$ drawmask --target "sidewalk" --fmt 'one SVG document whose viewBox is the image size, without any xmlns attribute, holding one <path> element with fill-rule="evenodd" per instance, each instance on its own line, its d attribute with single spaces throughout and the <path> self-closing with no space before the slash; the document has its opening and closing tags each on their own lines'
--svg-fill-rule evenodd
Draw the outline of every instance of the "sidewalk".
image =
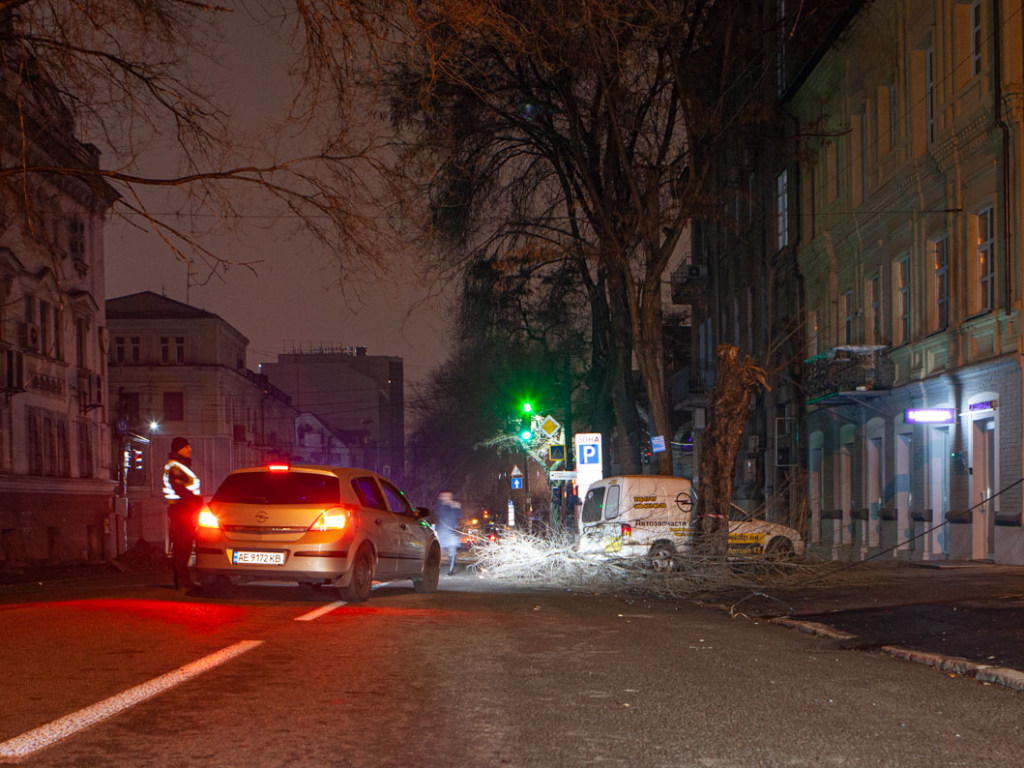
<svg viewBox="0 0 1024 768">
<path fill-rule="evenodd" d="M 971 562 L 887 563 L 855 563 L 824 578 L 798 586 L 773 589 L 762 595 L 749 595 L 726 607 L 732 612 L 760 618 L 834 640 L 843 648 L 878 652 L 1024 691 L 1024 567 Z"/>
</svg>

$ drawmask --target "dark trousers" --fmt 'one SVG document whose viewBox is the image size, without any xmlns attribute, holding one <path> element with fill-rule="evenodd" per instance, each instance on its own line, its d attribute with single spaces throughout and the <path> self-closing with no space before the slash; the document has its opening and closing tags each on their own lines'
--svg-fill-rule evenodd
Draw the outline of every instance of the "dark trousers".
<svg viewBox="0 0 1024 768">
<path fill-rule="evenodd" d="M 183 501 L 168 506 L 168 514 L 169 532 L 171 544 L 172 566 L 175 586 L 185 586 L 191 584 L 191 577 L 188 571 L 188 564 L 192 552 L 198 513 L 198 505 L 190 501 Z"/>
</svg>

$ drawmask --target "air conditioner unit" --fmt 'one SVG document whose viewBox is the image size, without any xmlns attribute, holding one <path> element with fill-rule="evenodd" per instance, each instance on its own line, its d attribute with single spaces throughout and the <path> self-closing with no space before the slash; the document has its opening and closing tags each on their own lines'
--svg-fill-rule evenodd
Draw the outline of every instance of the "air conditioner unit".
<svg viewBox="0 0 1024 768">
<path fill-rule="evenodd" d="M 687 266 L 687 275 L 688 279 L 703 279 L 708 277 L 706 264 L 691 264 Z"/>
<path fill-rule="evenodd" d="M 19 344 L 24 349 L 32 351 L 38 351 L 40 346 L 40 329 L 38 323 L 24 322 L 19 325 Z"/>
</svg>

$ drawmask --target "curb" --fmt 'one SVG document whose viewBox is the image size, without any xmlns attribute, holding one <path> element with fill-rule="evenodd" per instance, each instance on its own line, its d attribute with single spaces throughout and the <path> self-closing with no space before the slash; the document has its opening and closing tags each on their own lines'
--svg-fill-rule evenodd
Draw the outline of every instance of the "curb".
<svg viewBox="0 0 1024 768">
<path fill-rule="evenodd" d="M 1024 692 L 1024 672 L 1009 668 L 992 666 L 972 661 L 968 659 L 896 646 L 880 646 L 879 651 L 893 657 L 971 678 L 981 682 L 993 684 Z M 809 634 L 841 642 L 856 641 L 857 636 L 819 623 L 788 618 L 773 618 L 768 622 Z"/>
</svg>

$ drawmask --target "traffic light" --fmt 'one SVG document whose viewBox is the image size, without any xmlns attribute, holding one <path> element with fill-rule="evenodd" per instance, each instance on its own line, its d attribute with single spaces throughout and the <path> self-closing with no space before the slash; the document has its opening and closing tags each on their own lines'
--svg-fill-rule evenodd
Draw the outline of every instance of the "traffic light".
<svg viewBox="0 0 1024 768">
<path fill-rule="evenodd" d="M 523 441 L 527 441 L 531 440 L 533 436 L 532 423 L 532 419 L 528 416 L 524 416 L 521 423 L 518 435 Z"/>
<path fill-rule="evenodd" d="M 519 438 L 525 442 L 531 441 L 533 437 L 532 418 L 533 407 L 531 402 L 527 400 L 520 403 L 522 414 L 518 434 Z"/>
</svg>

